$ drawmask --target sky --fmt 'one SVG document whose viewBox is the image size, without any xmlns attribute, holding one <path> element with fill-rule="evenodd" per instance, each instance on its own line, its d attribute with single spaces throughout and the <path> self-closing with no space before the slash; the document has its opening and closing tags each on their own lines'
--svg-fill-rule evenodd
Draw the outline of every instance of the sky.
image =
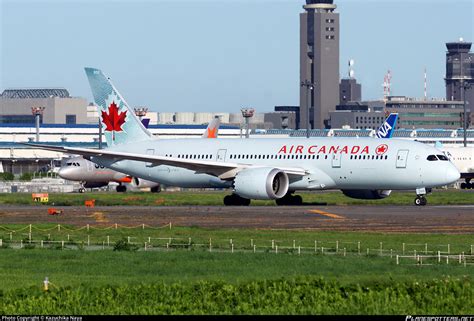
<svg viewBox="0 0 474 321">
<path fill-rule="evenodd" d="M 116 0 L 47 0 L 0 0 L 0 92 L 7 88 L 64 87 L 73 95 L 93 100 L 83 68 L 87 66 L 100 68 L 111 78 L 118 89 L 131 106 L 147 106 L 151 110 L 161 112 L 191 111 L 198 112 L 237 112 L 244 107 L 253 107 L 259 112 L 269 112 L 277 105 L 299 105 L 299 13 L 303 12 L 304 0 L 140 0 L 136 1 Z M 474 0 L 335 0 L 340 17 L 340 77 L 347 77 L 347 60 L 354 59 L 355 76 L 362 87 L 362 99 L 380 99 L 383 94 L 382 84 L 385 73 L 390 69 L 392 76 L 392 94 L 419 97 L 423 96 L 424 69 L 427 69 L 428 97 L 445 97 L 445 43 L 458 40 L 473 41 L 474 27 Z"/>
</svg>

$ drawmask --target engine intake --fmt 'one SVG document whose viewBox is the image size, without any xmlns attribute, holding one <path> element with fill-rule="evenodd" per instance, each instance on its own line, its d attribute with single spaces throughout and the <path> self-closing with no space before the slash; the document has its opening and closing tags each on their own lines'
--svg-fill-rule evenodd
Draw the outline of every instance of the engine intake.
<svg viewBox="0 0 474 321">
<path fill-rule="evenodd" d="M 153 192 L 160 190 L 160 184 L 155 182 L 153 182 L 136 177 L 133 177 L 132 180 L 132 186 L 136 187 L 137 188 L 151 188 Z"/>
<path fill-rule="evenodd" d="M 286 195 L 289 185 L 288 175 L 284 172 L 275 168 L 261 167 L 263 168 L 255 168 L 245 169 L 239 172 L 235 177 L 233 186 L 235 193 L 242 197 L 250 199 L 257 199 L 268 200 L 281 198 Z"/>
</svg>

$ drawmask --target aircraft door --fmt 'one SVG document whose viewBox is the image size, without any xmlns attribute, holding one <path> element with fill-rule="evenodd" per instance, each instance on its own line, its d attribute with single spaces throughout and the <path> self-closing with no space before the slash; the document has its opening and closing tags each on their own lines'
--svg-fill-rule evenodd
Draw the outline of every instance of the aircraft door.
<svg viewBox="0 0 474 321">
<path fill-rule="evenodd" d="M 332 154 L 332 167 L 335 168 L 340 168 L 341 166 L 341 154 Z"/>
<path fill-rule="evenodd" d="M 155 150 L 153 149 L 147 149 L 146 152 L 147 155 L 154 155 Z M 153 165 L 153 163 L 149 162 L 147 162 L 146 165 L 146 167 L 152 167 Z"/>
<path fill-rule="evenodd" d="M 217 161 L 224 162 L 225 160 L 226 153 L 226 149 L 219 149 L 217 155 Z"/>
<path fill-rule="evenodd" d="M 100 166 L 92 162 L 88 161 L 84 162 L 86 163 L 87 169 L 88 172 L 92 172 L 93 171 L 95 166 L 99 167 L 97 166 Z"/>
<path fill-rule="evenodd" d="M 407 162 L 407 158 L 409 151 L 407 150 L 399 150 L 397 154 L 396 167 L 397 168 L 406 168 Z"/>
</svg>

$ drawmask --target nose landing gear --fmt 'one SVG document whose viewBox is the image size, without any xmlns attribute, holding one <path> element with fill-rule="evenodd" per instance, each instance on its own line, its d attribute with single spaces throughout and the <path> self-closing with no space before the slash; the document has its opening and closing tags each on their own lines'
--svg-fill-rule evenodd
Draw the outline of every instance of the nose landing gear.
<svg viewBox="0 0 474 321">
<path fill-rule="evenodd" d="M 432 189 L 419 188 L 415 190 L 417 195 L 414 201 L 414 204 L 417 206 L 424 206 L 427 204 L 427 200 L 425 197 L 426 194 L 432 191 L 430 190 Z"/>
<path fill-rule="evenodd" d="M 420 206 L 425 206 L 427 203 L 427 201 L 424 195 L 417 195 L 417 196 L 414 201 L 415 205 Z"/>
</svg>

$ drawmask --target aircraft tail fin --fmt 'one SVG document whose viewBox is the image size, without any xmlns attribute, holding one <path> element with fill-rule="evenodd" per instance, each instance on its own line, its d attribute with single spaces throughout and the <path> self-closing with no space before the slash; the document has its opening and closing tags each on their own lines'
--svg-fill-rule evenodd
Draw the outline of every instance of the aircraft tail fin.
<svg viewBox="0 0 474 321">
<path fill-rule="evenodd" d="M 115 145 L 152 139 L 152 135 L 144 126 L 135 114 L 133 109 L 129 106 L 114 86 L 108 77 L 105 76 L 101 70 L 93 68 L 84 68 L 88 79 L 95 102 L 99 109 L 98 110 L 108 147 Z"/>
<path fill-rule="evenodd" d="M 439 141 L 437 141 L 436 140 L 435 145 L 434 147 L 438 149 L 442 149 L 443 148 L 443 144 Z"/>
<path fill-rule="evenodd" d="M 220 121 L 219 117 L 215 117 L 208 125 L 205 131 L 201 137 L 204 138 L 217 138 L 218 132 L 220 125 Z"/>
<path fill-rule="evenodd" d="M 386 119 L 384 122 L 378 129 L 375 136 L 378 138 L 391 138 L 396 127 L 396 125 L 398 118 L 398 113 L 391 113 Z"/>
</svg>

